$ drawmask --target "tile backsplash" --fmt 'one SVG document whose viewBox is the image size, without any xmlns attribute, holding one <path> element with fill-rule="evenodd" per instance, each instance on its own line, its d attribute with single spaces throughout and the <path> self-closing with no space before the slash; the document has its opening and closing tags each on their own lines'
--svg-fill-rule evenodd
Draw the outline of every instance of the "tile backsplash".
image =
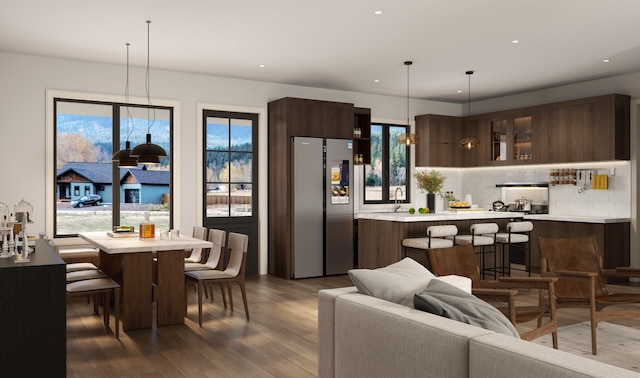
<svg viewBox="0 0 640 378">
<path fill-rule="evenodd" d="M 515 166 L 503 167 L 457 168 L 417 167 L 415 172 L 434 169 L 443 173 L 447 178 L 444 184 L 443 191 L 452 191 L 457 199 L 464 200 L 466 194 L 471 194 L 473 203 L 482 208 L 490 209 L 493 202 L 501 198 L 501 190 L 496 184 L 507 182 L 548 182 L 551 169 L 573 168 L 595 170 L 600 174 L 608 174 L 609 190 L 595 190 L 589 189 L 579 192 L 577 185 L 557 185 L 549 187 L 549 214 L 555 214 L 585 216 L 604 216 L 629 218 L 631 214 L 631 165 L 629 161 L 610 161 L 602 162 Z M 422 207 L 426 205 L 426 194 L 417 189 L 415 180 L 412 180 L 414 199 L 412 204 L 416 207 Z M 437 212 L 445 209 L 444 201 L 438 196 L 436 202 Z"/>
</svg>

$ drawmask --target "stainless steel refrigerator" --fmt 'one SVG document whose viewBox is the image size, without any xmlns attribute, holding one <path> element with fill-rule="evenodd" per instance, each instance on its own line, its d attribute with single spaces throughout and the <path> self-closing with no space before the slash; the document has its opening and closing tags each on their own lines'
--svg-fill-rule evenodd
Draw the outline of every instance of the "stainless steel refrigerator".
<svg viewBox="0 0 640 378">
<path fill-rule="evenodd" d="M 292 137 L 292 209 L 292 234 L 291 278 L 300 278 L 344 274 L 353 267 L 354 257 L 353 228 L 353 197 L 351 191 L 352 187 L 353 167 L 352 160 L 353 156 L 352 141 L 348 140 L 301 137 Z"/>
</svg>

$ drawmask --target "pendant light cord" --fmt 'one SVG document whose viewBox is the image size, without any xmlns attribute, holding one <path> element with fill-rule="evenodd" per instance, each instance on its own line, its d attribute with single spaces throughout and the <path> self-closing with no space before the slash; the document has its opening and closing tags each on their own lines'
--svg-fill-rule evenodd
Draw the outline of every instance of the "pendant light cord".
<svg viewBox="0 0 640 378">
<path fill-rule="evenodd" d="M 130 112 L 129 101 L 129 51 L 130 43 L 127 42 L 126 45 L 127 49 L 126 62 L 126 75 L 125 96 L 125 100 L 127 116 L 127 135 L 126 140 L 128 141 L 133 131 L 133 127 L 129 127 L 132 125 L 132 117 Z"/>
<path fill-rule="evenodd" d="M 409 135 L 410 119 L 410 113 L 409 102 L 410 104 L 409 89 L 410 82 L 409 73 L 409 69 L 412 64 L 412 61 L 405 61 L 404 63 L 407 67 L 407 129 L 406 134 Z"/>
<path fill-rule="evenodd" d="M 155 121 L 155 108 L 152 108 L 152 103 L 150 97 L 150 30 L 150 25 L 151 21 L 147 19 L 147 60 L 145 80 L 147 100 L 148 100 L 147 116 L 148 126 L 147 132 L 149 135 L 151 127 Z M 150 117 L 151 109 L 153 112 L 153 118 L 151 121 L 151 115 Z"/>
</svg>

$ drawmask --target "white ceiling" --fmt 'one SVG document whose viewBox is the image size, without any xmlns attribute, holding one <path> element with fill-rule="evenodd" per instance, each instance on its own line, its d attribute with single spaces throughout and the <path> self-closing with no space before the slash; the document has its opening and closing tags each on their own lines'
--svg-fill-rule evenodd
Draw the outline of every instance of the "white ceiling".
<svg viewBox="0 0 640 378">
<path fill-rule="evenodd" d="M 150 68 L 403 97 L 407 95 L 407 70 L 403 62 L 411 59 L 409 89 L 410 97 L 463 103 L 467 101 L 468 78 L 464 71 L 476 70 L 471 79 L 471 98 L 477 100 L 632 72 L 640 71 L 640 0 L 296 0 L 122 0 L 100 1 L 74 0 L 3 0 L 0 9 L 0 51 L 124 65 L 126 61 L 126 42 L 131 42 L 130 61 L 132 66 L 145 67 L 147 55 L 147 20 L 150 20 Z"/>
</svg>

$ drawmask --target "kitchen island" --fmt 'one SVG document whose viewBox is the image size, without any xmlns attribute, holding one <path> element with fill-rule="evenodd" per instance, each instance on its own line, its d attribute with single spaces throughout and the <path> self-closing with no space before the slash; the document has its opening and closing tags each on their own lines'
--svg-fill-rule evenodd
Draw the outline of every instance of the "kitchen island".
<svg viewBox="0 0 640 378">
<path fill-rule="evenodd" d="M 537 243 L 538 237 L 557 238 L 595 235 L 601 251 L 605 268 L 612 268 L 629 265 L 630 257 L 629 235 L 630 229 L 630 219 L 622 217 L 559 215 L 555 214 L 538 214 L 532 215 L 516 212 L 470 211 L 452 212 L 447 211 L 427 214 L 410 214 L 406 211 L 402 212 L 357 213 L 358 235 L 358 268 L 379 268 L 401 260 L 404 256 L 402 240 L 409 237 L 426 237 L 426 228 L 433 225 L 445 225 L 452 224 L 458 226 L 458 234 L 469 234 L 470 224 L 496 222 L 503 233 L 507 223 L 514 220 L 528 220 L 534 222 L 534 228 L 531 234 L 531 261 L 526 263 L 531 266 L 533 272 L 540 272 L 540 259 Z M 425 255 L 422 262 L 427 261 Z"/>
<path fill-rule="evenodd" d="M 358 268 L 367 268 L 371 269 L 386 266 L 400 260 L 404 257 L 403 248 L 401 243 L 403 239 L 411 237 L 425 237 L 427 227 L 434 225 L 457 225 L 459 234 L 469 234 L 470 226 L 475 223 L 497 223 L 501 229 L 505 229 L 506 224 L 511 221 L 523 218 L 524 213 L 512 212 L 501 212 L 468 210 L 453 212 L 448 211 L 425 214 L 410 214 L 406 212 L 370 213 L 357 213 L 358 223 Z"/>
</svg>

